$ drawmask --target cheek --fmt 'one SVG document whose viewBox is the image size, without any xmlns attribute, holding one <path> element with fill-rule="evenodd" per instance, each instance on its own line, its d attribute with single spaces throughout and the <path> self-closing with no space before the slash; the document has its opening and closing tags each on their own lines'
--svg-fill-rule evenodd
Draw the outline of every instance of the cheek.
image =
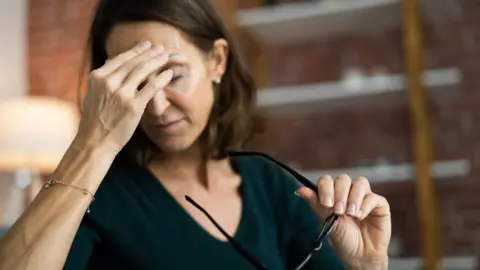
<svg viewBox="0 0 480 270">
<path fill-rule="evenodd" d="M 192 104 L 194 107 L 194 115 L 197 121 L 199 121 L 203 126 L 207 122 L 214 102 L 214 95 L 212 85 L 210 80 L 206 79 L 199 81 L 195 93 L 192 97 Z"/>
<path fill-rule="evenodd" d="M 212 84 L 210 80 L 206 79 L 207 80 L 203 80 L 201 84 L 199 84 L 198 94 L 196 96 L 196 100 L 198 100 L 198 106 L 203 110 L 203 114 L 208 115 L 209 115 L 212 108 L 213 107 L 214 97 L 213 89 Z"/>
<path fill-rule="evenodd" d="M 172 94 L 176 93 L 180 94 L 181 92 L 182 99 L 186 101 L 184 104 L 176 104 L 179 105 L 185 105 L 185 107 L 180 109 L 185 109 L 184 112 L 197 124 L 203 125 L 210 113 L 214 101 L 214 97 L 212 83 L 205 73 L 200 69 L 193 69 L 188 76 L 173 83 L 167 87 L 167 91 L 170 91 Z"/>
</svg>

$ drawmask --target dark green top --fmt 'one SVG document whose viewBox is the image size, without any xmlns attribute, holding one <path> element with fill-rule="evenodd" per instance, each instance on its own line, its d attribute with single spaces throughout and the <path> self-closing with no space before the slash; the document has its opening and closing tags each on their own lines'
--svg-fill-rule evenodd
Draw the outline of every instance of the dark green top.
<svg viewBox="0 0 480 270">
<path fill-rule="evenodd" d="M 97 192 L 95 201 L 91 205 L 91 213 L 85 216 L 75 238 L 64 269 L 71 270 L 87 269 L 118 270 L 124 269 L 141 270 L 191 269 L 228 270 L 244 270 L 256 269 L 227 242 L 219 241 L 203 230 L 166 190 L 148 170 L 117 168 L 113 166 Z M 305 201 L 293 193 L 299 186 L 293 177 L 276 164 L 262 157 L 254 156 L 232 157 L 232 164 L 241 176 L 242 184 L 243 210 L 241 220 L 234 239 L 271 270 L 292 269 L 308 255 L 320 225 L 316 216 Z M 329 245 L 324 245 L 321 250 L 315 253 L 310 261 L 303 269 L 308 270 L 326 269 L 331 270 L 344 269 Z"/>
</svg>

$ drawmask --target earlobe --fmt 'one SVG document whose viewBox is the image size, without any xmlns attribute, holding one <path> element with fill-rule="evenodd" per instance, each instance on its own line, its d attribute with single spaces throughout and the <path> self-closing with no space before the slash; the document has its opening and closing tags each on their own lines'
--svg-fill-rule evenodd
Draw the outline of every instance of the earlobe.
<svg viewBox="0 0 480 270">
<path fill-rule="evenodd" d="M 213 82 L 217 85 L 219 85 L 221 82 L 221 78 L 219 77 L 214 79 L 213 78 Z"/>
</svg>

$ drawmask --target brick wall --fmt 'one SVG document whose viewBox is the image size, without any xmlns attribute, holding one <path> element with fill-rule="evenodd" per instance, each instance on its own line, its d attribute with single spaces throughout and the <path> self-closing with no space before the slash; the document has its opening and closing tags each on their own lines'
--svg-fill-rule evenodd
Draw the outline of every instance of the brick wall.
<svg viewBox="0 0 480 270">
<path fill-rule="evenodd" d="M 91 20 L 92 13 L 96 0 L 30 0 L 29 5 L 28 42 L 28 69 L 30 84 L 30 93 L 34 95 L 48 95 L 76 102 L 79 76 L 81 72 L 82 63 L 86 46 L 87 35 Z"/>
<path fill-rule="evenodd" d="M 427 26 L 426 46 L 428 51 L 427 68 L 435 68 L 456 66 L 461 69 L 464 77 L 461 88 L 455 96 L 449 99 L 432 102 L 431 107 L 434 131 L 435 156 L 437 160 L 468 158 L 472 165 L 471 174 L 464 178 L 436 181 L 442 211 L 446 255 L 480 254 L 480 217 L 478 213 L 480 198 L 476 193 L 480 188 L 477 178 L 480 174 L 479 156 L 476 152 L 480 145 L 477 141 L 479 137 L 480 111 L 474 107 L 479 101 L 480 71 L 480 7 L 472 0 L 455 0 L 461 5 L 462 19 L 442 27 L 441 31 L 434 31 Z M 386 157 L 392 162 L 411 161 L 408 109 L 405 104 L 396 104 L 389 106 L 374 105 L 365 107 L 348 107 L 341 110 L 324 110 L 318 106 L 307 106 L 290 114 L 282 113 L 270 113 L 268 117 L 268 132 L 254 141 L 249 147 L 267 152 L 284 161 L 297 164 L 303 169 L 324 169 L 371 164 L 381 157 Z M 75 101 L 78 78 L 92 9 L 95 0 L 31 0 L 29 11 L 29 67 L 30 89 L 32 94 L 50 95 Z M 391 73 L 403 72 L 402 44 L 399 29 L 375 36 L 353 36 L 311 41 L 291 46 L 277 46 L 265 50 L 269 69 L 269 85 L 286 85 L 339 79 L 343 66 L 342 56 L 346 53 L 355 52 L 360 56 L 355 60 L 358 65 L 366 69 L 380 64 L 387 67 Z M 375 185 L 375 190 L 388 198 L 392 205 L 394 232 L 404 239 L 406 247 L 405 255 L 417 255 L 419 251 L 417 237 L 418 231 L 413 182 Z"/>
<path fill-rule="evenodd" d="M 480 53 L 480 6 L 472 1 L 456 1 L 460 6 L 462 13 L 461 19 L 435 30 L 426 24 L 426 69 L 458 67 L 463 74 L 463 82 L 457 93 L 447 98 L 431 98 L 430 109 L 433 127 L 435 159 L 439 161 L 460 158 L 468 158 L 472 166 L 470 176 L 436 181 L 436 188 L 440 204 L 443 223 L 445 255 L 480 255 L 480 216 L 478 212 L 480 201 L 478 194 L 480 170 L 478 151 L 480 110 L 475 108 L 480 99 L 479 85 Z M 397 103 L 386 106 L 381 98 L 376 98 L 367 106 L 360 107 L 353 105 L 336 110 L 323 104 L 314 104 L 293 108 L 287 107 L 266 112 L 268 119 L 267 133 L 258 137 L 249 147 L 261 150 L 305 170 L 340 168 L 362 165 L 371 165 L 380 157 L 387 158 L 391 163 L 412 162 L 412 156 L 408 108 L 406 104 Z M 373 36 L 354 36 L 330 38 L 326 40 L 316 40 L 290 45 L 278 45 L 264 48 L 268 65 L 270 86 L 301 84 L 337 80 L 345 66 L 345 54 L 355 54 L 357 58 L 347 63 L 367 70 L 380 65 L 388 68 L 391 73 L 403 72 L 403 52 L 400 28 Z M 418 224 L 413 181 L 374 185 L 375 191 L 387 197 L 392 205 L 394 234 L 402 238 L 405 246 L 404 256 L 419 255 Z"/>
</svg>

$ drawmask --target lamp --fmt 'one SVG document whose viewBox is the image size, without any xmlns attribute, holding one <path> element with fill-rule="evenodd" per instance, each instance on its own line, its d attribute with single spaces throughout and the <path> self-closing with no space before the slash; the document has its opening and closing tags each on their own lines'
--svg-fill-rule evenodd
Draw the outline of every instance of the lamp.
<svg viewBox="0 0 480 270">
<path fill-rule="evenodd" d="M 14 222 L 37 193 L 42 185 L 40 174 L 48 174 L 53 172 L 73 139 L 78 129 L 79 113 L 77 107 L 71 103 L 52 98 L 28 96 L 0 101 L 0 171 L 14 172 L 14 181 L 5 187 L 0 189 L 7 192 L 6 196 L 0 196 L 0 198 L 8 198 L 6 202 L 0 202 L 0 221 L 9 224 Z M 2 180 L 0 185 L 5 185 Z"/>
</svg>

